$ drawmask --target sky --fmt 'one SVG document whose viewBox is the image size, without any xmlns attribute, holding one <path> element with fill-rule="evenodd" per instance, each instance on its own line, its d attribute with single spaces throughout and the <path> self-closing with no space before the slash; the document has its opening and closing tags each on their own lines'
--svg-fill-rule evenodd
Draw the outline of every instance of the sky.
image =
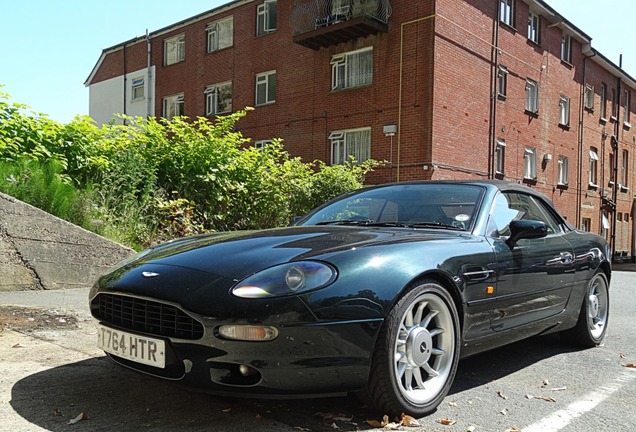
<svg viewBox="0 0 636 432">
<path fill-rule="evenodd" d="M 179 2 L 163 0 L 110 0 L 103 2 L 92 0 L 0 0 L 0 40 L 5 40 L 0 62 L 0 91 L 10 94 L 11 101 L 27 104 L 34 112 L 47 114 L 51 119 L 64 123 L 70 122 L 75 115 L 88 115 L 89 92 L 84 84 L 104 49 L 145 34 L 147 28 L 151 32 L 227 3 L 223 0 L 183 0 Z M 592 46 L 618 66 L 621 53 L 623 70 L 636 79 L 636 45 L 630 36 L 636 9 L 636 0 L 553 0 L 547 0 L 548 4 L 592 39 Z"/>
</svg>

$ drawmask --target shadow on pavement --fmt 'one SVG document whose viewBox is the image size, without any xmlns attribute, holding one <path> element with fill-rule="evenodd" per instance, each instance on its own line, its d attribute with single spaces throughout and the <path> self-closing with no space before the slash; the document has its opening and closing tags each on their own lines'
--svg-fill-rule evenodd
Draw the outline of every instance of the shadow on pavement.
<svg viewBox="0 0 636 432">
<path fill-rule="evenodd" d="M 342 431 L 364 430 L 369 428 L 365 422 L 368 419 L 381 420 L 383 413 L 370 411 L 355 396 L 335 398 L 280 400 L 262 400 L 214 397 L 209 395 L 189 392 L 168 382 L 139 374 L 116 365 L 104 356 L 62 366 L 28 376 L 13 385 L 11 404 L 16 412 L 31 423 L 51 431 L 69 431 L 68 421 L 83 412 L 90 417 L 73 426 L 74 430 L 91 431 L 135 431 L 142 430 L 165 431 L 239 431 L 302 430 L 323 431 L 333 430 L 332 422 Z M 450 395 L 488 384 L 544 359 L 571 351 L 556 335 L 532 338 L 461 361 L 456 379 Z"/>
</svg>

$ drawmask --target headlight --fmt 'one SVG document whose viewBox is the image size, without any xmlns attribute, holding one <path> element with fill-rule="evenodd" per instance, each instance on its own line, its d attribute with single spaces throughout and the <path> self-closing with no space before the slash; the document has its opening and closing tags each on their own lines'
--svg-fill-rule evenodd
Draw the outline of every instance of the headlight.
<svg viewBox="0 0 636 432">
<path fill-rule="evenodd" d="M 330 284 L 337 278 L 337 273 L 334 268 L 324 263 L 312 261 L 303 261 L 299 262 L 288 263 L 269 268 L 246 278 L 232 289 L 233 295 L 243 298 L 260 298 L 284 296 L 321 288 Z"/>
</svg>

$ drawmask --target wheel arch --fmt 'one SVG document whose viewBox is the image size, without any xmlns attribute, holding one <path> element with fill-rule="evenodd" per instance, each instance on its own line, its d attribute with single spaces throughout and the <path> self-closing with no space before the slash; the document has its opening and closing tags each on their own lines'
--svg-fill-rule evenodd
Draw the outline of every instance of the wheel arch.
<svg viewBox="0 0 636 432">
<path fill-rule="evenodd" d="M 608 291 L 611 280 L 611 266 L 609 262 L 605 261 L 600 264 L 599 269 L 602 270 L 605 275 L 607 279 L 608 285 Z"/>
<path fill-rule="evenodd" d="M 435 270 L 431 270 L 421 274 L 414 278 L 408 283 L 404 287 L 395 298 L 393 303 L 388 310 L 390 310 L 397 301 L 409 290 L 426 281 L 430 281 L 431 280 L 437 283 L 448 292 L 453 300 L 458 315 L 460 327 L 458 334 L 462 334 L 462 330 L 464 326 L 463 302 L 459 287 L 455 283 L 449 275 L 443 272 Z"/>
</svg>

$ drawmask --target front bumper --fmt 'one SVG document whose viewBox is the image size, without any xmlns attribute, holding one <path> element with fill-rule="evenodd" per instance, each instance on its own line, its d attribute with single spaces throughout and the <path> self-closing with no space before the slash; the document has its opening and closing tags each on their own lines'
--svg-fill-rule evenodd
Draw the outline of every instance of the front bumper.
<svg viewBox="0 0 636 432">
<path fill-rule="evenodd" d="M 107 354 L 116 362 L 134 370 L 176 382 L 190 388 L 210 393 L 259 397 L 282 397 L 300 395 L 337 394 L 360 389 L 367 383 L 374 344 L 383 319 L 318 322 L 297 321 L 298 315 L 287 315 L 288 320 L 277 323 L 278 337 L 272 341 L 262 342 L 252 342 L 222 339 L 218 333 L 219 326 L 226 324 L 254 324 L 253 320 L 225 319 L 221 320 L 185 312 L 176 305 L 166 305 L 179 311 L 169 320 L 183 321 L 180 316 L 184 315 L 196 323 L 200 323 L 202 332 L 182 333 L 183 323 L 177 329 L 158 334 L 160 326 L 153 322 L 152 326 L 140 327 L 131 320 L 114 320 L 98 311 L 98 295 L 91 300 L 91 310 L 101 324 L 113 329 L 133 334 L 162 339 L 165 343 L 165 368 L 160 368 L 143 364 L 111 354 Z"/>
</svg>

